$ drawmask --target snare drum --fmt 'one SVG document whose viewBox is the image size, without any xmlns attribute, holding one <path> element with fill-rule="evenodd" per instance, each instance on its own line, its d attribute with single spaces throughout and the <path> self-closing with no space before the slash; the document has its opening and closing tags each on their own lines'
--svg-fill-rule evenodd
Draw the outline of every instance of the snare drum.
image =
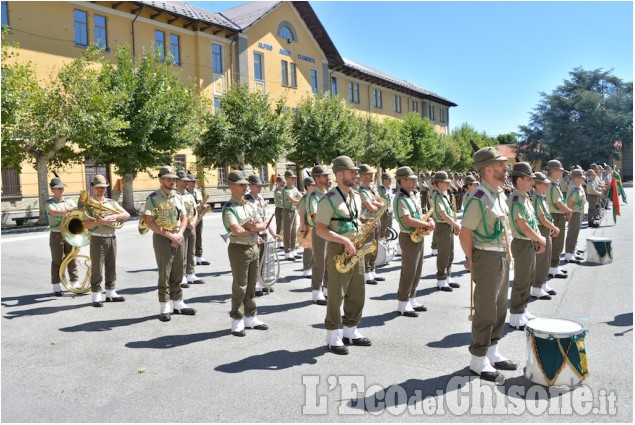
<svg viewBox="0 0 635 425">
<path fill-rule="evenodd" d="M 558 386 L 572 388 L 578 385 L 588 374 L 587 360 L 584 341 L 586 331 L 579 322 L 563 319 L 536 318 L 528 322 L 526 326 L 527 346 L 527 361 L 525 369 L 525 377 L 531 382 L 545 386 Z"/>
<path fill-rule="evenodd" d="M 386 264 L 393 259 L 395 253 L 395 249 L 393 243 L 388 241 L 378 241 L 377 250 L 377 254 L 375 263 L 377 267 L 381 266 Z"/>
<path fill-rule="evenodd" d="M 612 240 L 604 237 L 587 237 L 586 262 L 593 264 L 607 264 L 613 262 Z"/>
</svg>

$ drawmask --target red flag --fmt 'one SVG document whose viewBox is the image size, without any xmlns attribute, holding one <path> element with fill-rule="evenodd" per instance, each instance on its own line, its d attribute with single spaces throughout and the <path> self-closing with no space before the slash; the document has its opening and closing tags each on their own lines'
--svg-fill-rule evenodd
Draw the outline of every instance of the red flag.
<svg viewBox="0 0 635 425">
<path fill-rule="evenodd" d="M 611 181 L 611 199 L 610 199 L 613 204 L 613 214 L 614 222 L 616 222 L 616 216 L 620 215 L 619 195 L 617 185 L 616 179 L 614 177 Z"/>
</svg>

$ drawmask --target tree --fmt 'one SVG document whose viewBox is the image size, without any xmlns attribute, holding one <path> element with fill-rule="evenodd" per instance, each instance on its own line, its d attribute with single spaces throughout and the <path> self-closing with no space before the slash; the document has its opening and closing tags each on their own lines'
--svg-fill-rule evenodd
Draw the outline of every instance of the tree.
<svg viewBox="0 0 635 425">
<path fill-rule="evenodd" d="M 402 136 L 401 131 L 401 121 L 394 119 L 388 118 L 382 121 L 370 117 L 362 118 L 364 125 L 362 136 L 364 149 L 361 158 L 365 163 L 374 165 L 379 169 L 387 169 L 396 168 L 403 164 L 407 161 L 409 153 L 412 147 Z"/>
<path fill-rule="evenodd" d="M 495 140 L 488 136 L 484 132 L 478 133 L 471 125 L 464 123 L 452 131 L 452 137 L 458 146 L 459 157 L 454 167 L 456 171 L 466 171 L 472 168 L 473 163 L 472 159 L 475 151 L 482 147 L 493 146 L 497 144 Z"/>
<path fill-rule="evenodd" d="M 521 127 L 520 151 L 524 154 L 535 152 L 539 144 L 539 153 L 547 158 L 556 158 L 561 159 L 565 168 L 578 163 L 586 168 L 592 161 L 609 162 L 619 154 L 614 144 L 618 141 L 627 142 L 632 139 L 632 82 L 624 82 L 607 71 L 600 69 L 589 71 L 576 67 L 570 74 L 570 79 L 565 81 L 550 94 L 541 93 L 542 98 L 531 115 L 529 125 Z"/>
<path fill-rule="evenodd" d="M 207 114 L 205 118 L 204 133 L 199 144 L 195 145 L 194 152 L 199 158 L 201 165 L 208 166 L 234 166 L 243 171 L 246 164 L 261 165 L 272 163 L 282 156 L 290 144 L 289 119 L 283 107 L 283 99 L 279 100 L 276 104 L 272 105 L 268 95 L 257 92 L 250 93 L 246 85 L 234 85 L 226 92 L 220 102 L 220 112 L 216 114 Z"/>
<path fill-rule="evenodd" d="M 408 163 L 415 167 L 420 168 L 436 169 L 440 166 L 442 159 L 442 152 L 439 145 L 439 136 L 435 131 L 432 123 L 427 119 L 423 119 L 416 113 L 413 112 L 406 115 L 401 128 L 403 136 L 407 144 L 411 146 L 408 159 Z"/>
<path fill-rule="evenodd" d="M 499 134 L 496 138 L 496 140 L 497 144 L 514 145 L 517 143 L 517 137 L 515 133 L 507 133 L 505 134 Z"/>
<path fill-rule="evenodd" d="M 39 223 L 44 222 L 44 205 L 48 196 L 48 170 L 52 167 L 58 167 L 82 161 L 85 150 L 93 143 L 107 145 L 114 142 L 118 131 L 126 127 L 126 123 L 116 113 L 113 108 L 118 93 L 109 91 L 100 77 L 100 69 L 103 58 L 98 49 L 91 47 L 78 58 L 66 64 L 46 82 L 38 82 L 31 63 L 22 63 L 18 61 L 13 47 L 3 45 L 2 54 L 3 64 L 2 91 L 2 167 L 10 166 L 20 170 L 24 161 L 32 163 L 37 171 L 38 181 Z"/>
<path fill-rule="evenodd" d="M 134 212 L 133 182 L 138 173 L 144 172 L 170 162 L 173 155 L 179 150 L 195 143 L 201 135 L 200 119 L 202 104 L 193 84 L 184 85 L 181 81 L 176 69 L 169 59 L 162 63 L 158 54 L 144 54 L 136 66 L 129 47 L 125 45 L 118 49 L 116 56 L 116 64 L 108 64 L 103 66 L 101 75 L 111 92 L 118 93 L 115 111 L 129 124 L 117 132 L 115 143 L 93 143 L 88 152 L 97 162 L 114 165 L 115 171 L 124 178 L 123 207 L 130 212 Z"/>
<path fill-rule="evenodd" d="M 457 165 L 461 158 L 462 153 L 460 144 L 450 135 L 445 135 L 439 139 L 441 144 L 443 154 L 443 158 L 441 162 L 440 169 L 457 170 Z"/>
<path fill-rule="evenodd" d="M 310 94 L 302 98 L 296 107 L 296 112 L 291 122 L 292 146 L 286 158 L 304 165 L 328 164 L 337 156 L 346 155 L 352 158 L 360 158 L 361 139 L 360 134 L 363 127 L 354 111 L 347 106 L 337 95 L 333 97 Z"/>
</svg>

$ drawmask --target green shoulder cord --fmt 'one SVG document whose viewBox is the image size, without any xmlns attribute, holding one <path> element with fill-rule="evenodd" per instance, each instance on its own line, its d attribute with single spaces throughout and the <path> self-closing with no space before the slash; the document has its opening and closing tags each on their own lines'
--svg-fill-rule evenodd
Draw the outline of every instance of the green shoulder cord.
<svg viewBox="0 0 635 425">
<path fill-rule="evenodd" d="M 579 209 L 583 209 L 584 203 L 583 205 L 582 199 L 579 195 L 579 188 L 575 190 L 577 191 L 572 192 L 570 196 L 567 198 L 567 202 L 575 195 L 577 195 L 577 200 L 574 201 L 574 203 Z"/>
<path fill-rule="evenodd" d="M 523 205 L 518 202 L 512 202 L 511 211 L 511 217 L 514 218 L 514 209 L 516 205 L 521 209 L 521 214 L 527 223 L 532 229 L 532 230 L 537 231 L 536 225 L 535 218 L 529 219 L 527 212 Z M 512 223 L 518 234 L 523 237 L 527 237 L 519 228 L 517 224 L 515 219 L 511 219 Z"/>
<path fill-rule="evenodd" d="M 443 221 L 443 220 L 438 211 L 436 207 L 437 203 L 437 199 L 440 195 L 441 196 L 442 204 L 446 213 L 449 218 L 452 214 L 452 212 L 453 211 L 449 210 L 449 205 L 446 205 L 445 200 L 445 196 L 441 195 L 439 191 L 435 191 L 434 200 L 433 198 L 434 203 L 433 208 L 434 208 L 434 212 L 433 213 L 437 221 Z"/>
<path fill-rule="evenodd" d="M 61 225 L 62 217 L 57 217 L 51 216 L 53 220 L 57 222 L 54 226 L 51 226 L 49 223 L 49 226 L 51 229 L 59 227 Z M 54 204 L 57 208 L 57 203 L 55 202 L 53 202 L 47 201 L 47 203 Z M 48 217 L 48 214 L 47 215 Z"/>
<path fill-rule="evenodd" d="M 542 196 L 535 196 L 533 203 L 535 212 L 536 212 L 536 217 L 537 217 L 542 214 L 538 213 L 540 212 L 544 213 L 544 214 L 549 222 L 553 223 L 553 216 L 549 213 L 548 208 L 544 208 L 544 205 Z M 538 223 L 542 224 L 540 221 Z"/>
<path fill-rule="evenodd" d="M 552 205 L 559 210 L 561 209 L 557 206 L 557 205 L 553 199 L 553 190 L 557 190 L 560 194 L 559 198 L 562 203 L 566 203 L 564 196 L 560 191 L 559 187 L 552 183 L 551 188 L 550 186 L 549 194 L 550 200 Z"/>
<path fill-rule="evenodd" d="M 398 200 L 398 202 L 403 201 L 407 207 L 412 217 L 418 220 L 421 218 L 419 213 L 417 212 L 419 211 L 413 211 L 408 201 L 408 197 L 404 196 L 401 196 Z M 397 210 L 397 212 L 396 216 L 400 225 L 408 231 L 413 231 L 415 228 L 405 225 L 401 219 L 400 215 Z"/>
<path fill-rule="evenodd" d="M 493 240 L 498 238 L 502 234 L 503 226 L 499 218 L 497 218 L 496 222 L 493 229 L 492 234 L 489 233 L 486 223 L 484 208 L 481 201 L 479 197 L 476 197 L 476 192 L 468 201 L 467 205 L 465 207 L 465 213 L 474 199 L 478 200 L 481 209 L 483 225 L 485 233 L 484 235 L 475 230 L 473 232 L 479 239 L 484 240 Z"/>
<path fill-rule="evenodd" d="M 226 209 L 230 211 L 235 217 L 238 223 L 240 223 L 240 220 L 238 215 L 229 202 L 223 207 L 222 216 L 222 220 L 224 228 L 228 231 L 230 231 L 230 228 L 226 225 L 225 216 L 225 211 Z M 229 206 L 226 205 L 231 205 Z"/>
<path fill-rule="evenodd" d="M 347 233 L 353 229 L 352 221 L 347 221 L 350 220 L 342 216 L 335 207 L 329 196 L 325 195 L 319 202 L 318 205 L 326 200 L 329 202 L 333 211 L 337 217 L 336 221 L 338 221 L 338 228 L 335 232 L 340 235 Z"/>
</svg>

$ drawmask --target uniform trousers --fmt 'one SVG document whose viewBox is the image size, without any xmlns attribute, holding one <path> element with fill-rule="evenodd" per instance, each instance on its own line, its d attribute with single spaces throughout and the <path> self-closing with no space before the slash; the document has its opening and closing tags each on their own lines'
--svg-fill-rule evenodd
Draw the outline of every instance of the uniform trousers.
<svg viewBox="0 0 635 425">
<path fill-rule="evenodd" d="M 202 257 L 203 255 L 202 240 L 203 220 L 199 220 L 201 221 L 196 225 L 196 231 L 195 252 L 195 256 L 198 257 Z"/>
<path fill-rule="evenodd" d="M 474 299 L 474 312 L 472 324 L 472 341 L 469 347 L 470 354 L 480 357 L 485 356 L 489 347 L 498 343 L 503 334 L 507 309 L 509 270 L 505 252 L 487 251 L 474 248 L 471 265 L 472 277 L 475 286 L 473 295 Z"/>
<path fill-rule="evenodd" d="M 530 297 L 530 287 L 534 285 L 536 258 L 533 241 L 519 238 L 514 238 L 511 243 L 511 250 L 514 261 L 514 277 L 510 302 L 510 313 L 515 314 L 521 314 L 524 312 Z"/>
<path fill-rule="evenodd" d="M 284 252 L 288 253 L 295 250 L 296 244 L 297 233 L 296 224 L 296 217 L 297 215 L 295 210 L 288 210 L 284 209 L 282 213 L 282 223 L 284 235 L 283 236 Z"/>
<path fill-rule="evenodd" d="M 230 242 L 228 248 L 228 255 L 233 278 L 232 285 L 232 302 L 230 316 L 233 319 L 238 320 L 244 317 L 251 317 L 256 315 L 255 291 L 257 280 L 259 265 L 259 248 L 255 245 L 248 245 L 233 243 Z"/>
<path fill-rule="evenodd" d="M 576 247 L 577 241 L 581 226 L 583 212 L 573 212 L 570 220 L 568 225 L 565 248 L 565 252 L 571 254 L 575 254 Z"/>
<path fill-rule="evenodd" d="M 410 238 L 410 234 L 402 231 L 399 235 L 399 242 L 402 253 L 402 263 L 397 297 L 399 302 L 404 302 L 416 296 L 416 291 L 420 280 L 422 268 L 423 256 L 423 242 L 415 243 Z"/>
<path fill-rule="evenodd" d="M 282 225 L 283 211 L 284 211 L 282 207 L 280 207 L 276 206 L 274 211 L 276 227 L 276 234 L 280 234 L 283 229 Z"/>
<path fill-rule="evenodd" d="M 325 255 L 326 245 L 326 241 L 318 236 L 317 233 L 316 228 L 312 228 L 313 254 L 312 278 L 311 286 L 312 290 L 320 290 L 322 286 L 327 288 L 328 277 L 328 273 L 326 269 Z"/>
<path fill-rule="evenodd" d="M 338 330 L 341 324 L 347 327 L 353 327 L 358 325 L 362 317 L 362 313 L 365 301 L 365 285 L 363 273 L 363 264 L 360 260 L 347 273 L 341 273 L 337 271 L 334 258 L 344 251 L 344 245 L 337 243 L 327 242 L 326 247 L 326 265 L 329 276 L 329 288 L 327 302 L 327 309 L 325 321 L 325 328 L 328 330 Z M 344 315 L 342 317 L 342 302 Z"/>
<path fill-rule="evenodd" d="M 453 226 L 450 225 L 444 222 L 436 222 L 435 226 L 433 238 L 436 238 L 437 242 L 437 248 L 438 252 L 437 257 L 437 269 L 436 276 L 437 280 L 444 280 L 449 277 L 454 256 Z"/>
<path fill-rule="evenodd" d="M 176 247 L 172 247 L 170 239 L 154 233 L 153 236 L 153 245 L 159 274 L 158 283 L 158 295 L 160 303 L 182 300 L 183 294 L 181 283 L 183 276 L 183 257 L 184 248 L 182 243 Z"/>
<path fill-rule="evenodd" d="M 550 264 L 552 245 L 551 230 L 543 225 L 538 226 L 541 235 L 545 238 L 546 242 L 545 252 L 536 255 L 536 263 L 534 276 L 533 287 L 541 287 L 546 281 Z"/>
<path fill-rule="evenodd" d="M 52 258 L 51 267 L 51 283 L 54 284 L 61 283 L 59 274 L 62 261 L 71 251 L 73 247 L 65 241 L 61 233 L 62 232 L 56 232 L 50 231 L 49 244 Z M 70 276 L 70 281 L 78 281 L 78 272 L 76 260 L 71 260 L 69 263 L 67 268 Z"/>
<path fill-rule="evenodd" d="M 599 201 L 599 195 L 587 194 L 588 208 L 588 221 L 587 219 L 589 226 L 595 219 L 595 218 L 599 213 L 598 209 Z"/>
<path fill-rule="evenodd" d="M 389 213 L 387 212 L 381 216 L 380 221 L 380 230 L 379 237 L 382 238 L 386 238 L 389 236 L 388 233 L 388 228 L 392 227 L 393 217 L 393 213 Z"/>
<path fill-rule="evenodd" d="M 105 277 L 105 290 L 114 290 L 116 281 L 116 265 L 117 245 L 116 236 L 108 237 L 102 237 L 92 234 L 90 246 L 91 272 L 91 292 L 102 292 L 101 284 L 103 279 L 102 270 Z"/>
<path fill-rule="evenodd" d="M 559 266 L 560 260 L 560 255 L 562 252 L 564 246 L 565 236 L 565 232 L 566 220 L 564 214 L 552 213 L 553 220 L 553 224 L 559 228 L 560 232 L 557 237 L 552 237 L 552 249 L 551 256 L 550 267 L 555 268 Z"/>
<path fill-rule="evenodd" d="M 190 229 L 186 229 L 183 236 L 184 254 L 184 269 L 186 274 L 190 275 L 195 273 L 195 253 L 196 237 L 196 233 Z"/>
<path fill-rule="evenodd" d="M 376 267 L 377 249 L 373 252 L 369 253 L 364 256 L 364 269 L 365 273 L 369 273 L 374 271 Z M 363 244 L 366 244 L 371 242 L 376 244 L 377 246 L 380 232 L 380 227 L 378 222 L 377 224 L 369 233 Z M 362 220 L 363 223 L 366 223 L 371 220 Z"/>
</svg>

